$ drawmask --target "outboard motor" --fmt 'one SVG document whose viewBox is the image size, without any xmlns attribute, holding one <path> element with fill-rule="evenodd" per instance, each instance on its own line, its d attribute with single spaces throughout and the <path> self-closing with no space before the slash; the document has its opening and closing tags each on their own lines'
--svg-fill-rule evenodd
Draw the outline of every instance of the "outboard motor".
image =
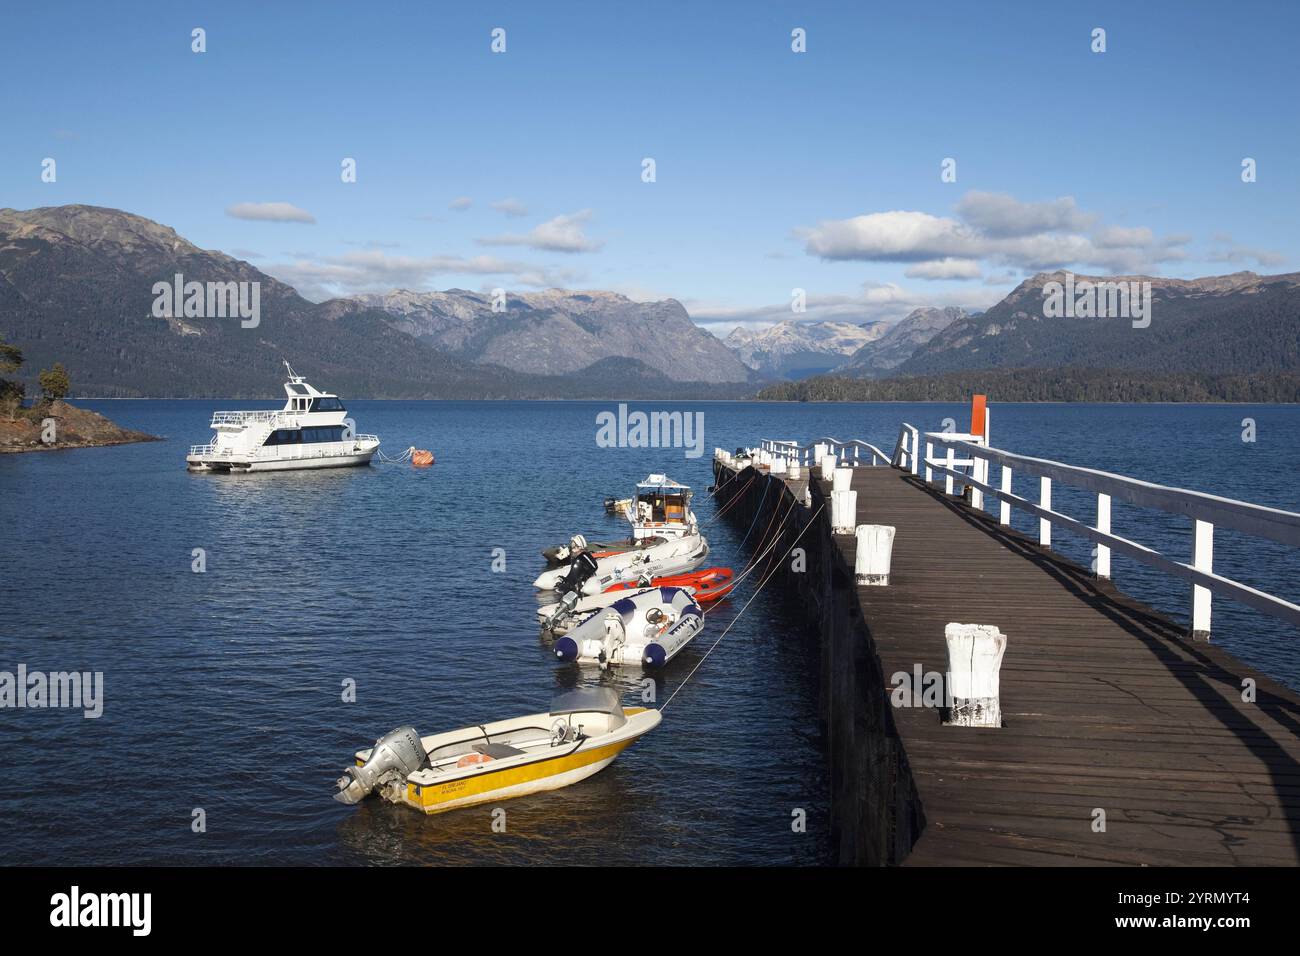
<svg viewBox="0 0 1300 956">
<path fill-rule="evenodd" d="M 552 630 L 571 616 L 573 609 L 581 596 L 578 590 L 573 590 L 565 593 L 561 599 L 557 608 L 544 621 L 541 628 L 545 631 Z"/>
<path fill-rule="evenodd" d="M 611 514 L 615 512 L 618 500 L 613 497 L 606 497 L 604 500 L 604 508 L 607 513 Z"/>
<path fill-rule="evenodd" d="M 594 556 L 588 551 L 584 550 L 579 552 L 571 563 L 569 570 L 554 586 L 554 590 L 562 594 L 575 593 L 581 593 L 582 587 L 598 570 L 598 563 Z"/>
<path fill-rule="evenodd" d="M 350 805 L 358 803 L 372 792 L 377 785 L 385 784 L 392 780 L 402 781 L 410 774 L 424 766 L 428 759 L 419 736 L 413 727 L 407 726 L 395 730 L 377 740 L 369 758 L 362 767 L 349 766 L 336 783 L 338 790 L 334 796 L 339 802 Z"/>
</svg>

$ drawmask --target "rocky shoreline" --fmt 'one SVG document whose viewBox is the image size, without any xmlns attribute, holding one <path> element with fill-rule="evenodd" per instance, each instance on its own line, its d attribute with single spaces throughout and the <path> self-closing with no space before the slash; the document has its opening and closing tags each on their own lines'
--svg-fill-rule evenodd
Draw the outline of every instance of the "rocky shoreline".
<svg viewBox="0 0 1300 956">
<path fill-rule="evenodd" d="M 56 401 L 42 408 L 21 410 L 18 417 L 11 420 L 0 419 L 0 453 L 16 453 L 106 446 L 162 440 L 159 436 L 122 428 L 98 413 L 76 407 L 62 401 Z M 53 441 L 44 440 L 48 433 L 45 424 L 47 419 L 53 419 Z"/>
</svg>

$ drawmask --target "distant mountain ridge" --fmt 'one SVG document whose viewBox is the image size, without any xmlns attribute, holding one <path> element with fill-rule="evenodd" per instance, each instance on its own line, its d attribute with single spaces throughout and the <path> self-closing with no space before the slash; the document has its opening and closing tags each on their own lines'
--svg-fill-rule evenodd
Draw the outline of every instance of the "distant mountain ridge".
<svg viewBox="0 0 1300 956">
<path fill-rule="evenodd" d="M 699 382 L 670 377 L 638 356 L 612 357 L 584 347 L 571 366 L 578 374 L 552 375 L 522 373 L 501 365 L 466 360 L 403 330 L 389 311 L 354 302 L 343 308 L 309 302 L 288 285 L 225 253 L 200 249 L 168 227 L 136 215 L 104 207 L 71 205 L 27 210 L 0 209 L 0 336 L 24 349 L 30 374 L 59 360 L 70 369 L 75 394 L 120 397 L 280 397 L 284 357 L 314 381 L 348 396 L 403 398 L 518 398 L 633 397 L 671 397 L 678 392 L 696 397 L 738 397 L 749 374 L 718 341 L 690 323 L 688 343 L 712 347 L 723 373 Z M 178 272 L 188 281 L 260 283 L 261 322 L 254 328 L 243 328 L 237 318 L 156 318 L 152 313 L 155 282 L 171 283 Z M 645 359 L 681 332 L 681 307 L 674 302 L 662 328 L 653 327 L 653 309 L 639 317 Z M 685 361 L 677 367 L 679 376 L 699 368 Z M 621 358 L 616 370 L 600 363 L 606 358 Z"/>
<path fill-rule="evenodd" d="M 917 349 L 926 344 L 954 323 L 969 316 L 964 309 L 953 307 L 940 308 L 924 307 L 915 309 L 874 340 L 864 345 L 850 356 L 848 360 L 837 367 L 836 371 L 848 375 L 878 376 L 886 374 L 910 359 Z"/>
<path fill-rule="evenodd" d="M 961 317 L 924 343 L 893 371 L 900 375 L 933 375 L 956 371 L 1025 367 L 1059 367 L 1234 374 L 1286 372 L 1300 368 L 1300 273 L 1265 276 L 1244 272 L 1188 280 L 1146 276 L 1073 276 L 1073 283 L 1151 283 L 1152 304 L 1149 326 L 1136 328 L 1131 317 L 1049 317 L 1044 310 L 1044 287 L 1050 282 L 1065 283 L 1068 274 L 1059 271 L 1033 275 L 985 313 Z"/>
<path fill-rule="evenodd" d="M 637 302 L 615 292 L 549 290 L 532 293 L 511 293 L 506 296 L 504 312 L 494 311 L 491 295 L 456 289 L 440 292 L 415 292 L 403 290 L 382 294 L 365 294 L 321 303 L 329 318 L 375 310 L 387 314 L 395 327 L 456 357 L 532 374 L 557 375 L 572 373 L 604 358 L 635 358 L 672 380 L 723 383 L 746 382 L 751 374 L 719 340 L 694 324 L 682 305 L 672 298 L 656 302 Z"/>
<path fill-rule="evenodd" d="M 760 329 L 734 328 L 724 341 L 745 366 L 766 377 L 799 377 L 829 371 L 866 344 L 884 335 L 890 327 L 885 321 L 871 321 L 860 324 L 832 321 L 801 322 L 790 319 Z"/>
</svg>

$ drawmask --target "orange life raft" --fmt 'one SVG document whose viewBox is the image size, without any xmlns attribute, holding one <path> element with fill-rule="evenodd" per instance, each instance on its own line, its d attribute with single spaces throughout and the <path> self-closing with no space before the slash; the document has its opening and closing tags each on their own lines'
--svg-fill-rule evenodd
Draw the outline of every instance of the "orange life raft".
<svg viewBox="0 0 1300 956">
<path fill-rule="evenodd" d="M 715 567 L 682 574 L 651 578 L 651 585 L 665 587 L 690 587 L 695 589 L 695 599 L 702 603 L 708 603 L 719 599 L 727 594 L 733 586 L 733 572 L 731 568 Z M 636 589 L 645 586 L 637 582 L 619 582 L 605 590 L 614 591 Z"/>
<path fill-rule="evenodd" d="M 419 449 L 413 451 L 411 457 L 411 462 L 413 466 L 420 467 L 425 467 L 434 464 L 434 455 L 428 450 Z"/>
</svg>

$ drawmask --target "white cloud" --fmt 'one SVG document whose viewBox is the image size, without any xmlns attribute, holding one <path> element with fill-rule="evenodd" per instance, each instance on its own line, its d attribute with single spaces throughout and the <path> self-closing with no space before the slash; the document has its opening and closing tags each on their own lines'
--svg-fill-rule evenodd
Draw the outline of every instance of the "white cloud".
<svg viewBox="0 0 1300 956">
<path fill-rule="evenodd" d="M 1096 220 L 1097 216 L 1081 213 L 1072 197 L 1062 197 L 1048 202 L 1021 202 L 1010 195 L 970 191 L 957 203 L 956 212 L 963 221 L 986 236 L 1003 238 L 1032 236 L 1047 232 L 1077 232 L 1087 230 Z"/>
<path fill-rule="evenodd" d="M 909 278 L 915 278 L 937 280 L 960 280 L 981 278 L 982 274 L 979 264 L 973 260 L 949 258 L 921 262 L 906 268 L 905 275 Z"/>
<path fill-rule="evenodd" d="M 1267 268 L 1275 268 L 1287 261 L 1285 256 L 1273 251 L 1241 245 L 1228 234 L 1216 234 L 1213 238 L 1218 247 L 1211 250 L 1206 257 L 1208 261 L 1229 264 L 1243 264 L 1253 260 L 1258 267 Z"/>
<path fill-rule="evenodd" d="M 866 261 L 911 264 L 905 274 L 914 279 L 979 279 L 984 273 L 983 265 L 1043 272 L 1077 265 L 1125 274 L 1152 271 L 1161 263 L 1185 259 L 1186 236 L 1157 237 L 1150 228 L 1101 226 L 1096 215 L 1082 212 L 1070 196 L 1044 202 L 1022 202 L 1010 196 L 971 191 L 956 204 L 956 217 L 941 217 L 918 211 L 895 210 L 821 222 L 814 227 L 795 230 L 795 235 L 804 240 L 806 253 L 833 261 Z"/>
<path fill-rule="evenodd" d="M 568 215 L 561 215 L 538 225 L 526 235 L 506 235 L 477 239 L 481 245 L 524 246 L 538 250 L 570 253 L 589 252 L 595 251 L 603 246 L 603 242 L 588 239 L 583 230 L 584 224 L 592 218 L 592 210 L 587 209 Z"/>
<path fill-rule="evenodd" d="M 314 224 L 317 220 L 308 212 L 287 202 L 278 202 L 256 203 L 244 202 L 227 207 L 226 214 L 239 219 L 260 221 L 291 222 Z"/>
<path fill-rule="evenodd" d="M 860 295 L 818 295 L 810 291 L 806 301 L 806 313 L 792 313 L 789 301 L 754 307 L 731 307 L 693 301 L 683 302 L 695 321 L 705 329 L 722 338 L 736 327 L 758 329 L 793 319 L 800 322 L 836 321 L 860 324 L 870 321 L 898 321 L 916 308 L 958 306 L 969 309 L 986 309 L 1004 297 L 1005 292 L 981 287 L 967 287 L 941 293 L 930 293 L 911 290 L 894 283 L 868 282 L 862 285 Z"/>
<path fill-rule="evenodd" d="M 453 211 L 465 211 L 472 207 L 473 203 L 472 198 L 462 196 L 454 199 L 448 204 L 448 208 Z"/>
<path fill-rule="evenodd" d="M 495 201 L 490 204 L 493 209 L 500 212 L 510 217 L 523 217 L 528 215 L 528 210 L 527 206 L 517 199 L 510 198 Z"/>
<path fill-rule="evenodd" d="M 314 301 L 366 292 L 386 292 L 398 288 L 425 290 L 437 287 L 437 277 L 474 275 L 499 276 L 505 285 L 547 288 L 572 284 L 583 278 L 579 273 L 485 255 L 468 257 L 451 255 L 413 256 L 394 256 L 378 249 L 347 253 L 343 255 L 318 257 L 301 254 L 295 261 L 265 266 L 262 270 L 292 286 L 307 299 Z"/>
</svg>

